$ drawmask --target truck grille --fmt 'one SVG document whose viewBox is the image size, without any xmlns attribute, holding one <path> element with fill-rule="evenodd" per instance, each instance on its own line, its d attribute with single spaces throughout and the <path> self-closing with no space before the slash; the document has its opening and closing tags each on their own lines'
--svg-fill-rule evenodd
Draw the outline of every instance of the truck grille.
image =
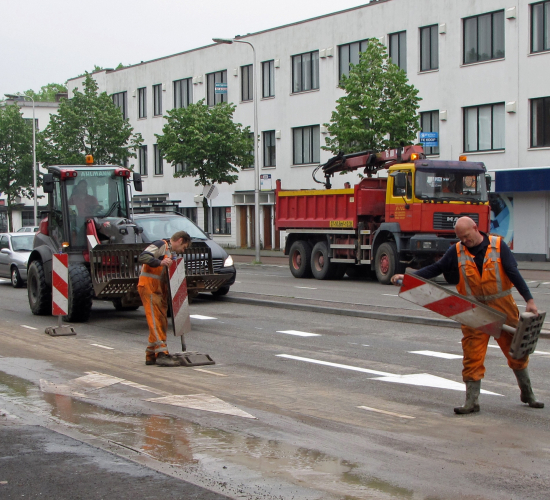
<svg viewBox="0 0 550 500">
<path fill-rule="evenodd" d="M 465 216 L 469 217 L 474 220 L 478 225 L 479 221 L 479 214 L 475 213 L 465 213 L 455 214 L 451 212 L 435 212 L 433 215 L 433 230 L 453 230 L 456 222 L 459 218 Z"/>
</svg>

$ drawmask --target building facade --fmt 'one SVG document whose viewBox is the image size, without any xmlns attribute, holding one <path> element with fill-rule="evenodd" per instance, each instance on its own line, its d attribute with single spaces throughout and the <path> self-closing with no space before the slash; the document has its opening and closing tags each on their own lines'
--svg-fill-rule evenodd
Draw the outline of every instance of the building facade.
<svg viewBox="0 0 550 500">
<path fill-rule="evenodd" d="M 426 149 L 431 158 L 456 159 L 464 153 L 473 161 L 483 161 L 490 171 L 550 166 L 550 1 L 517 0 L 511 3 L 500 0 L 480 0 L 476 2 L 456 2 L 448 0 L 381 0 L 351 9 L 236 38 L 255 47 L 256 61 L 250 46 L 244 43 L 214 44 L 120 69 L 93 74 L 101 90 L 110 95 L 145 141 L 133 166 L 144 175 L 144 194 L 173 201 L 206 228 L 200 197 L 203 189 L 195 187 L 193 179 L 172 177 L 178 166 L 166 164 L 156 146 L 156 134 L 161 134 L 166 110 L 204 99 L 209 105 L 221 101 L 236 103 L 235 121 L 253 128 L 255 103 L 257 107 L 260 173 L 262 178 L 260 221 L 262 247 L 277 248 L 283 241 L 274 231 L 274 180 L 281 179 L 283 188 L 315 188 L 311 175 L 315 167 L 329 158 L 331 154 L 322 150 L 335 101 L 344 94 L 338 86 L 340 75 L 349 71 L 350 63 L 356 63 L 369 38 L 377 38 L 387 46 L 391 59 L 403 69 L 421 97 L 420 116 L 423 132 L 438 132 L 438 146 Z M 242 170 L 235 185 L 219 185 L 219 194 L 213 201 L 213 235 L 220 244 L 228 246 L 253 246 L 254 237 L 254 168 Z M 499 192 L 509 200 L 514 252 L 529 260 L 550 258 L 550 192 L 542 190 L 514 197 L 512 192 Z M 335 187 L 358 180 L 354 173 L 335 178 Z M 80 77 L 68 81 L 69 92 L 83 84 Z M 216 83 L 226 83 L 227 94 L 216 93 Z M 535 238 L 527 231 L 534 226 L 541 230 Z M 256 77 L 257 95 L 253 94 Z"/>
</svg>

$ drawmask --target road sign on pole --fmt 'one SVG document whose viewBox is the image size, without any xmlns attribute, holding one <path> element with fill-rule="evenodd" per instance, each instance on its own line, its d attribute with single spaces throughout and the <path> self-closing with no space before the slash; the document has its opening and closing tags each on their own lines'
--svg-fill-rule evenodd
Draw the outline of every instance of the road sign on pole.
<svg viewBox="0 0 550 500">
<path fill-rule="evenodd" d="M 45 333 L 54 336 L 58 336 L 77 335 L 72 327 L 62 325 L 62 317 L 68 315 L 69 276 L 68 273 L 68 254 L 53 254 L 52 259 L 52 315 L 58 316 L 58 327 L 47 327 Z"/>
</svg>

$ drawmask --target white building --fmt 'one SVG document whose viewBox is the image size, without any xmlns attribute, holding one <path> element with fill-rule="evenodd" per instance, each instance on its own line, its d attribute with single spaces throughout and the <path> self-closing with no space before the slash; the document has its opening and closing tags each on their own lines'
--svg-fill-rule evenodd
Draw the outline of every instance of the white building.
<svg viewBox="0 0 550 500">
<path fill-rule="evenodd" d="M 339 75 L 349 70 L 349 61 L 356 62 L 364 40 L 375 37 L 385 43 L 394 62 L 406 70 L 410 83 L 419 89 L 422 130 L 439 132 L 439 148 L 427 151 L 434 157 L 457 160 L 460 154 L 467 154 L 472 160 L 484 162 L 490 171 L 550 166 L 550 2 L 486 0 L 467 2 L 444 0 L 385 0 L 240 37 L 255 46 L 259 93 L 257 99 L 260 165 L 262 174 L 271 175 L 272 189 L 279 178 L 284 188 L 315 188 L 311 175 L 314 167 L 331 156 L 321 149 L 336 99 L 344 94 L 338 87 Z M 254 107 L 251 85 L 253 50 L 243 42 L 230 45 L 210 45 L 113 71 L 109 70 L 94 74 L 101 91 L 111 93 L 145 143 L 135 167 L 145 175 L 144 193 L 165 196 L 192 214 L 199 205 L 194 201 L 202 189 L 195 187 L 193 179 L 172 177 L 174 166 L 162 164 L 157 151 L 155 134 L 161 134 L 166 110 L 205 98 L 209 104 L 221 99 L 236 103 L 235 121 L 253 127 Z M 545 188 L 539 182 L 518 195 L 507 191 L 508 198 L 514 197 L 514 249 L 519 258 L 550 259 L 550 180 Z M 214 201 L 214 235 L 219 244 L 242 246 L 253 245 L 254 170 L 241 171 L 237 184 L 219 186 L 220 194 Z M 261 192 L 261 241 L 266 248 L 280 245 L 273 227 L 273 190 Z M 227 82 L 227 96 L 213 93 L 215 82 Z M 358 179 L 353 174 L 335 178 L 335 186 Z M 82 85 L 82 77 L 68 81 L 69 92 Z M 204 224 L 202 210 L 198 210 L 198 222 Z M 231 33 L 214 33 L 223 38 Z M 498 172 L 495 187 L 499 190 Z"/>
<path fill-rule="evenodd" d="M 9 228 L 12 232 L 23 226 L 34 226 L 34 199 L 23 198 L 19 198 L 13 207 L 12 216 L 13 227 Z M 46 128 L 49 122 L 51 114 L 56 114 L 59 106 L 59 102 L 34 102 L 35 134 Z M 0 232 L 8 230 L 7 223 L 7 197 L 4 193 L 0 193 Z M 24 119 L 29 121 L 32 126 L 33 112 L 33 102 L 29 100 L 17 101 Z M 40 220 L 40 212 L 46 209 L 47 200 L 40 186 L 37 190 L 37 213 L 38 223 Z M 6 101 L 0 102 L 0 106 L 10 105 L 16 102 L 9 99 Z M 38 172 L 45 173 L 43 169 L 41 170 L 38 163 Z M 66 97 L 66 94 L 59 94 L 60 97 Z"/>
</svg>

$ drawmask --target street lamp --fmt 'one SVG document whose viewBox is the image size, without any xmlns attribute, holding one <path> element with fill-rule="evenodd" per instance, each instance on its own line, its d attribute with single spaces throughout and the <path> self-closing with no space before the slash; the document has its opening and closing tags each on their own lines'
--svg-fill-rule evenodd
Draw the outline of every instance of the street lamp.
<svg viewBox="0 0 550 500">
<path fill-rule="evenodd" d="M 253 84 L 254 128 L 253 138 L 254 140 L 254 169 L 255 221 L 255 261 L 259 263 L 261 262 L 260 255 L 260 214 L 259 191 L 259 163 L 258 140 L 258 110 L 257 105 L 259 97 L 257 90 L 257 74 L 256 53 L 255 48 L 252 43 L 242 40 L 219 38 L 213 38 L 212 40 L 218 44 L 224 44 L 243 43 L 249 45 L 253 51 Z"/>
<path fill-rule="evenodd" d="M 38 226 L 37 211 L 37 184 L 36 161 L 36 142 L 35 133 L 36 135 L 35 126 L 35 104 L 34 99 L 30 96 L 25 95 L 5 94 L 6 98 L 18 101 L 22 100 L 22 98 L 26 98 L 31 99 L 32 103 L 33 115 L 32 123 L 33 135 L 33 179 L 34 201 L 34 226 Z"/>
</svg>

